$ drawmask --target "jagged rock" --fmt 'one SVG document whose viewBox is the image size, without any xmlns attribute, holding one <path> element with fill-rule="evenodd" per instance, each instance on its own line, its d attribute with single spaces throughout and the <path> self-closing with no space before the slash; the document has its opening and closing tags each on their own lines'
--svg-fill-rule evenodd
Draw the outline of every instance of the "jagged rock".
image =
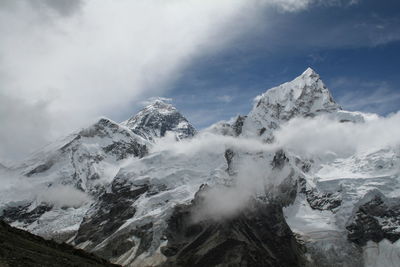
<svg viewBox="0 0 400 267">
<path fill-rule="evenodd" d="M 30 208 L 31 204 L 29 202 L 28 204 L 16 206 L 10 206 L 3 209 L 2 214 L 0 214 L 0 219 L 3 220 L 8 223 L 18 221 L 26 225 L 28 225 L 36 221 L 41 216 L 46 212 L 51 210 L 53 206 L 43 203 L 42 203 L 35 207 L 34 209 L 30 210 Z"/>
<path fill-rule="evenodd" d="M 227 162 L 228 167 L 226 171 L 231 175 L 233 175 L 232 164 L 233 157 L 235 156 L 235 152 L 231 149 L 227 149 L 225 152 L 225 155 L 224 155 Z"/>
<path fill-rule="evenodd" d="M 348 237 L 351 241 L 362 246 L 366 244 L 370 240 L 378 243 L 384 239 L 387 239 L 394 242 L 400 239 L 400 199 L 385 200 L 382 196 L 377 195 L 366 203 L 358 207 L 358 208 L 353 219 L 346 228 L 349 232 Z"/>
<path fill-rule="evenodd" d="M 321 192 L 316 188 L 308 188 L 306 182 L 305 178 L 299 178 L 298 182 L 299 184 L 299 192 L 304 194 L 306 197 L 306 199 L 312 209 L 321 210 L 328 210 L 333 211 L 341 205 L 342 201 L 341 197 L 340 192 Z"/>
<path fill-rule="evenodd" d="M 248 117 L 246 116 L 238 116 L 235 121 L 232 125 L 232 129 L 233 129 L 236 136 L 238 136 L 242 133 L 242 129 L 246 118 Z"/>
<path fill-rule="evenodd" d="M 275 154 L 272 162 L 271 163 L 272 167 L 275 168 L 282 169 L 283 167 L 289 160 L 286 156 L 283 150 L 278 150 Z"/>
</svg>

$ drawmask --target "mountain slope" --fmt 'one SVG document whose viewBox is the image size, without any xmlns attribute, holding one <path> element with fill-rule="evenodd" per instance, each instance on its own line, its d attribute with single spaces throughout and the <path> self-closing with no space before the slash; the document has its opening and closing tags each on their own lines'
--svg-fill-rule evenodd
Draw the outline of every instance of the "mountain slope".
<svg viewBox="0 0 400 267">
<path fill-rule="evenodd" d="M 50 266 L 99 266 L 119 266 L 110 263 L 105 260 L 81 250 L 76 249 L 69 245 L 65 244 L 59 244 L 53 241 L 49 241 L 37 236 L 31 234 L 25 231 L 14 228 L 1 221 L 0 222 L 0 266 L 9 267 L 29 266 L 33 267 Z"/>
</svg>

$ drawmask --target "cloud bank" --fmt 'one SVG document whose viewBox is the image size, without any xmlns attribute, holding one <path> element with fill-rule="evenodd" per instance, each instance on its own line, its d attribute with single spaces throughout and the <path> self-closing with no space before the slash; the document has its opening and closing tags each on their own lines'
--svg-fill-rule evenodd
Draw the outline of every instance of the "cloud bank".
<svg viewBox="0 0 400 267">
<path fill-rule="evenodd" d="M 57 0 L 22 1 L 5 0 L 0 3 L 0 34 L 2 38 L 0 45 L 0 88 L 1 102 L 6 104 L 0 118 L 0 136 L 8 143 L 0 147 L 0 158 L 15 159 L 59 136 L 84 125 L 95 117 L 102 115 L 118 117 L 132 109 L 131 105 L 154 95 L 161 95 L 175 79 L 179 78 L 179 71 L 204 53 L 215 52 L 227 45 L 244 32 L 257 24 L 261 10 L 268 8 L 277 8 L 285 12 L 301 11 L 313 2 L 308 0 L 295 1 L 291 0 L 223 0 L 219 1 L 177 0 L 172 1 L 150 0 L 127 1 Z"/>
</svg>

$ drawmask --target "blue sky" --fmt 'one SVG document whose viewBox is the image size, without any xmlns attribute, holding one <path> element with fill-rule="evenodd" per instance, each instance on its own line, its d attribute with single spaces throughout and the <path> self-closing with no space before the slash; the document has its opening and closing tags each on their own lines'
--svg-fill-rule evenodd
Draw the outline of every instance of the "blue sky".
<svg viewBox="0 0 400 267">
<path fill-rule="evenodd" d="M 267 10 L 264 15 L 266 27 L 261 26 L 241 36 L 230 46 L 221 51 L 211 52 L 195 59 L 184 71 L 176 82 L 172 84 L 165 96 L 173 99 L 173 103 L 198 128 L 203 128 L 216 121 L 227 119 L 238 114 L 247 114 L 251 108 L 253 98 L 270 88 L 292 79 L 300 74 L 309 66 L 316 70 L 330 89 L 335 99 L 344 109 L 374 112 L 384 115 L 400 110 L 400 2 L 391 0 L 376 1 L 370 0 L 347 6 L 326 6 L 316 5 L 302 12 L 284 13 L 277 10 Z"/>
</svg>

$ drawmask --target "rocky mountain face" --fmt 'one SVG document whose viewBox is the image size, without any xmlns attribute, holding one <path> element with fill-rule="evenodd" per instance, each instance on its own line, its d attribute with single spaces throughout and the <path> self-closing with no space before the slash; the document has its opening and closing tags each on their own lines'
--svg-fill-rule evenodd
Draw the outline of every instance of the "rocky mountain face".
<svg viewBox="0 0 400 267">
<path fill-rule="evenodd" d="M 360 125 L 367 122 L 369 114 L 345 111 L 337 104 L 318 74 L 310 68 L 292 81 L 271 89 L 258 97 L 250 113 L 227 122 L 221 122 L 199 132 L 174 107 L 159 100 L 148 106 L 130 119 L 120 124 L 104 119 L 45 148 L 32 156 L 22 164 L 14 167 L 0 175 L 13 177 L 0 195 L 0 217 L 11 224 L 47 238 L 63 241 L 124 266 L 395 266 L 400 260 L 399 178 L 400 150 L 394 146 L 372 150 L 358 151 L 351 154 L 303 155 L 288 147 L 282 148 L 275 143 L 277 131 L 294 118 L 327 118 L 341 124 Z M 177 137 L 165 146 L 159 146 L 158 141 L 170 133 Z"/>
</svg>

